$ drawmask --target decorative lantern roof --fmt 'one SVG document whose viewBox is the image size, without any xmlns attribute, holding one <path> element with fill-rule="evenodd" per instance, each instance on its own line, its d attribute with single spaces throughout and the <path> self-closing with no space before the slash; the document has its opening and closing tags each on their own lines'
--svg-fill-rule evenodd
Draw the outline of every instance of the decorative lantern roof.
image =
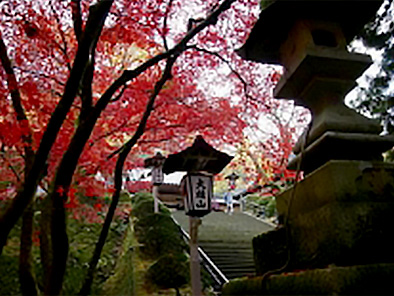
<svg viewBox="0 0 394 296">
<path fill-rule="evenodd" d="M 244 59 L 273 64 L 283 64 L 280 55 L 280 47 L 287 38 L 290 31 L 294 24 L 298 20 L 315 20 L 338 24 L 346 41 L 345 43 L 349 43 L 368 21 L 375 16 L 377 10 L 383 2 L 382 0 L 347 0 L 343 1 L 305 0 L 277 0 L 271 1 L 271 4 L 262 11 L 258 20 L 251 32 L 246 42 L 237 52 Z M 322 42 L 330 42 L 330 36 Z M 325 35 L 317 37 L 325 39 Z"/>
<path fill-rule="evenodd" d="M 240 176 L 235 173 L 233 171 L 231 174 L 226 176 L 225 179 L 234 180 L 238 179 L 239 177 Z"/>
<path fill-rule="evenodd" d="M 156 155 L 150 158 L 145 159 L 144 162 L 144 166 L 145 168 L 154 167 L 159 167 L 159 166 L 163 165 L 164 162 L 166 158 L 159 152 L 157 152 Z"/>
<path fill-rule="evenodd" d="M 176 171 L 180 171 L 193 172 L 204 171 L 213 174 L 217 174 L 234 158 L 224 153 L 219 151 L 215 149 L 211 146 L 204 140 L 202 136 L 197 136 L 193 144 L 189 147 L 182 151 L 178 153 L 169 155 L 165 161 L 163 167 L 163 172 L 166 174 L 172 173 Z"/>
<path fill-rule="evenodd" d="M 152 167 L 151 176 L 152 174 L 152 183 L 154 186 L 158 186 L 162 184 L 164 180 L 164 176 L 162 171 L 162 167 L 166 158 L 159 152 L 158 151 L 154 157 L 145 159 L 144 164 L 145 168 Z M 155 210 L 156 213 L 159 210 Z"/>
</svg>

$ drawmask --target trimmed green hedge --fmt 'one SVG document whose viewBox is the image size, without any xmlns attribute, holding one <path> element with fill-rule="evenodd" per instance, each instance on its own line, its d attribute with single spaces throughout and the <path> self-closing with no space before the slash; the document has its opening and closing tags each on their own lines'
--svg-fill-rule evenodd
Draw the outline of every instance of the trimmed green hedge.
<svg viewBox="0 0 394 296">
<path fill-rule="evenodd" d="M 189 266 L 186 255 L 180 253 L 175 255 L 171 253 L 162 256 L 153 264 L 149 268 L 147 272 L 147 278 L 158 286 L 162 288 L 172 288 L 176 289 L 182 286 L 187 284 L 189 281 Z"/>
<path fill-rule="evenodd" d="M 155 261 L 148 269 L 146 275 L 146 280 L 160 288 L 173 288 L 177 290 L 182 286 L 189 282 L 189 273 L 187 256 L 185 255 L 187 246 L 182 238 L 180 230 L 171 217 L 170 211 L 165 207 L 160 205 L 160 213 L 153 213 L 153 198 L 151 194 L 143 193 L 137 193 L 132 199 L 132 212 L 135 235 L 140 245 L 139 249 L 143 255 Z"/>
</svg>

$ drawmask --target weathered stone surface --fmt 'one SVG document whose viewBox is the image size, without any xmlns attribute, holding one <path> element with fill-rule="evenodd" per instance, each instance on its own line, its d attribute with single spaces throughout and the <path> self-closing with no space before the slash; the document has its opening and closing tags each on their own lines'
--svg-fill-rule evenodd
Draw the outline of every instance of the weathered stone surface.
<svg viewBox="0 0 394 296">
<path fill-rule="evenodd" d="M 256 270 L 256 275 L 261 275 L 268 271 L 273 270 L 279 269 L 287 264 L 288 256 L 287 241 L 286 232 L 285 228 L 280 228 L 259 235 L 253 238 L 253 246 L 254 258 Z"/>
<path fill-rule="evenodd" d="M 379 0 L 355 1 L 295 1 L 282 0 L 278 1 L 268 1 L 274 3 L 262 10 L 258 21 L 254 27 L 246 42 L 237 53 L 244 59 L 273 64 L 282 64 L 279 49 L 283 42 L 290 36 L 289 33 L 296 19 L 315 20 L 330 22 L 339 24 L 342 29 L 345 40 L 348 44 L 370 19 L 373 18 L 377 10 L 383 1 Z M 357 13 L 355 13 L 355 5 L 357 5 Z M 280 18 L 281 22 L 277 22 L 278 18 Z"/>
<path fill-rule="evenodd" d="M 332 264 L 344 266 L 359 264 L 375 263 L 394 262 L 394 242 L 392 239 L 392 224 L 388 222 L 394 211 L 394 202 L 333 202 L 306 214 L 297 216 L 291 223 L 291 237 L 292 249 L 291 258 L 292 266 L 299 269 L 308 268 L 319 268 Z"/>
<path fill-rule="evenodd" d="M 291 265 L 295 268 L 304 268 L 323 267 L 329 264 L 345 265 L 388 262 L 394 262 L 394 245 L 390 220 L 394 213 L 394 166 L 380 163 L 349 161 L 331 161 L 300 182 L 296 187 L 296 191 L 290 190 L 277 197 L 277 206 L 279 215 L 289 219 L 288 225 L 291 235 Z"/>
<path fill-rule="evenodd" d="M 347 267 L 343 267 L 331 266 L 327 268 L 286 273 L 271 276 L 264 282 L 262 276 L 251 278 L 244 278 L 233 280 L 226 284 L 222 291 L 222 296 L 244 295 L 242 296 L 255 295 L 394 295 L 394 285 L 392 285 L 392 279 L 394 275 L 394 264 L 371 264 L 369 265 L 363 265 Z"/>
<path fill-rule="evenodd" d="M 304 101 L 308 102 L 308 107 L 320 99 L 322 95 L 332 98 L 343 98 L 350 90 L 356 86 L 355 80 L 370 66 L 372 62 L 370 57 L 366 55 L 352 53 L 324 48 L 309 48 L 300 54 L 299 60 L 293 62 L 292 70 L 287 69 L 274 90 L 274 97 L 284 99 L 295 99 L 296 104 L 306 106 Z"/>
<path fill-rule="evenodd" d="M 394 165 L 386 163 L 378 162 L 361 161 L 331 160 L 299 182 L 295 188 L 295 195 L 293 191 L 294 187 L 282 193 L 276 197 L 278 214 L 282 216 L 286 216 L 288 211 L 288 206 L 291 199 L 291 203 L 290 216 L 302 214 L 319 208 L 331 202 L 373 201 L 380 202 L 384 201 L 389 202 L 394 202 Z"/>
<path fill-rule="evenodd" d="M 304 149 L 303 155 L 301 155 L 301 149 L 299 144 L 296 145 L 294 149 L 298 151 L 298 155 L 289 162 L 288 169 L 296 170 L 298 166 L 298 162 L 302 159 L 301 170 L 308 174 L 321 166 L 331 160 L 348 160 L 371 161 L 382 161 L 382 153 L 390 149 L 394 143 L 394 136 L 390 135 L 382 136 L 364 133 L 339 132 L 327 131 L 320 137 Z M 330 121 L 325 122 L 330 124 Z"/>
</svg>

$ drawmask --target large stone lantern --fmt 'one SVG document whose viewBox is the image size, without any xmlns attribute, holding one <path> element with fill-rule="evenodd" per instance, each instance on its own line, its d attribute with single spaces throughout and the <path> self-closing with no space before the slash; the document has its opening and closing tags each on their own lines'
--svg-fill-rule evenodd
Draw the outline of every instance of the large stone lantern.
<svg viewBox="0 0 394 296">
<path fill-rule="evenodd" d="M 305 172 L 306 177 L 292 188 L 276 196 L 278 212 L 285 222 L 280 228 L 253 238 L 254 255 L 258 277 L 229 283 L 224 288 L 223 295 L 328 294 L 394 294 L 391 280 L 394 275 L 394 260 L 391 219 L 394 214 L 394 165 L 382 162 L 382 153 L 393 147 L 394 136 L 382 136 L 380 124 L 359 114 L 343 104 L 344 97 L 355 85 L 355 80 L 372 64 L 369 56 L 348 51 L 347 46 L 368 21 L 373 18 L 383 1 L 356 1 L 279 0 L 271 2 L 262 12 L 247 41 L 238 52 L 243 58 L 263 63 L 283 65 L 285 73 L 274 90 L 275 98 L 294 100 L 296 104 L 307 107 L 312 113 L 311 125 L 295 146 L 294 151 L 297 156 L 289 164 L 289 168 L 299 168 Z"/>
<path fill-rule="evenodd" d="M 284 66 L 284 74 L 273 92 L 276 98 L 294 100 L 296 104 L 307 107 L 312 113 L 312 124 L 309 131 L 301 168 L 308 173 L 312 171 L 331 159 L 374 160 L 381 160 L 382 153 L 393 147 L 394 137 L 383 137 L 379 135 L 382 129 L 378 123 L 363 116 L 345 106 L 343 102 L 344 96 L 356 85 L 355 80 L 371 65 L 371 58 L 367 55 L 348 52 L 347 45 L 369 20 L 373 18 L 382 1 L 311 1 L 277 0 L 263 10 L 246 43 L 238 52 L 243 58 L 269 64 L 278 64 Z M 294 149 L 297 156 L 288 166 L 295 169 L 300 157 L 302 142 L 301 139 Z"/>
</svg>

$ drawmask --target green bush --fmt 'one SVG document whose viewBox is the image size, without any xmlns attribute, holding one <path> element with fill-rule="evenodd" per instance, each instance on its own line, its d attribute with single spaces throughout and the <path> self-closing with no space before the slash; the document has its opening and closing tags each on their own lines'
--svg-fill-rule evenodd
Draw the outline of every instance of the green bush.
<svg viewBox="0 0 394 296">
<path fill-rule="evenodd" d="M 274 198 L 273 200 L 269 201 L 267 205 L 266 206 L 266 216 L 269 217 L 273 217 L 276 213 L 276 202 Z"/>
<path fill-rule="evenodd" d="M 148 200 L 152 200 L 153 202 L 153 197 L 151 193 L 147 192 L 139 192 L 132 196 L 131 201 L 134 204 L 136 204 L 142 201 Z"/>
<path fill-rule="evenodd" d="M 160 226 L 172 228 L 173 228 L 175 232 L 178 229 L 171 218 L 171 216 L 166 213 L 159 213 L 155 214 L 151 213 L 144 216 L 134 222 L 134 229 L 136 234 L 139 239 L 142 239 L 142 237 L 147 230 L 152 227 L 156 227 Z"/>
<path fill-rule="evenodd" d="M 154 203 L 153 196 L 149 193 L 144 192 L 142 193 L 137 193 L 132 199 L 132 206 L 133 216 L 137 218 L 137 219 L 141 219 L 148 215 L 149 215 L 153 214 L 154 210 Z M 170 215 L 170 211 L 164 206 L 160 204 L 159 206 L 159 210 L 161 214 L 166 214 Z"/>
<path fill-rule="evenodd" d="M 189 267 L 186 255 L 182 254 L 169 254 L 160 257 L 155 263 L 150 266 L 147 272 L 147 278 L 153 283 L 160 287 L 165 289 L 172 288 L 178 289 L 189 282 Z"/>
<path fill-rule="evenodd" d="M 135 236 L 140 244 L 140 254 L 156 261 L 150 266 L 146 274 L 146 278 L 147 282 L 162 289 L 175 288 L 178 295 L 180 287 L 188 283 L 189 269 L 188 271 L 187 257 L 185 253 L 187 246 L 183 239 L 178 225 L 176 225 L 171 216 L 171 212 L 164 206 L 160 205 L 160 213 L 153 213 L 153 208 L 154 204 L 152 195 L 147 193 L 137 193 L 132 199 L 132 212 Z"/>
<path fill-rule="evenodd" d="M 20 294 L 19 276 L 18 269 L 18 258 L 4 255 L 0 256 L 0 295 L 16 295 Z"/>
<path fill-rule="evenodd" d="M 168 214 L 151 214 L 136 222 L 134 228 L 138 242 L 143 245 L 141 249 L 144 254 L 151 258 L 156 258 L 169 253 L 182 253 L 186 246 L 186 245 L 182 238 L 178 227 Z"/>
</svg>

